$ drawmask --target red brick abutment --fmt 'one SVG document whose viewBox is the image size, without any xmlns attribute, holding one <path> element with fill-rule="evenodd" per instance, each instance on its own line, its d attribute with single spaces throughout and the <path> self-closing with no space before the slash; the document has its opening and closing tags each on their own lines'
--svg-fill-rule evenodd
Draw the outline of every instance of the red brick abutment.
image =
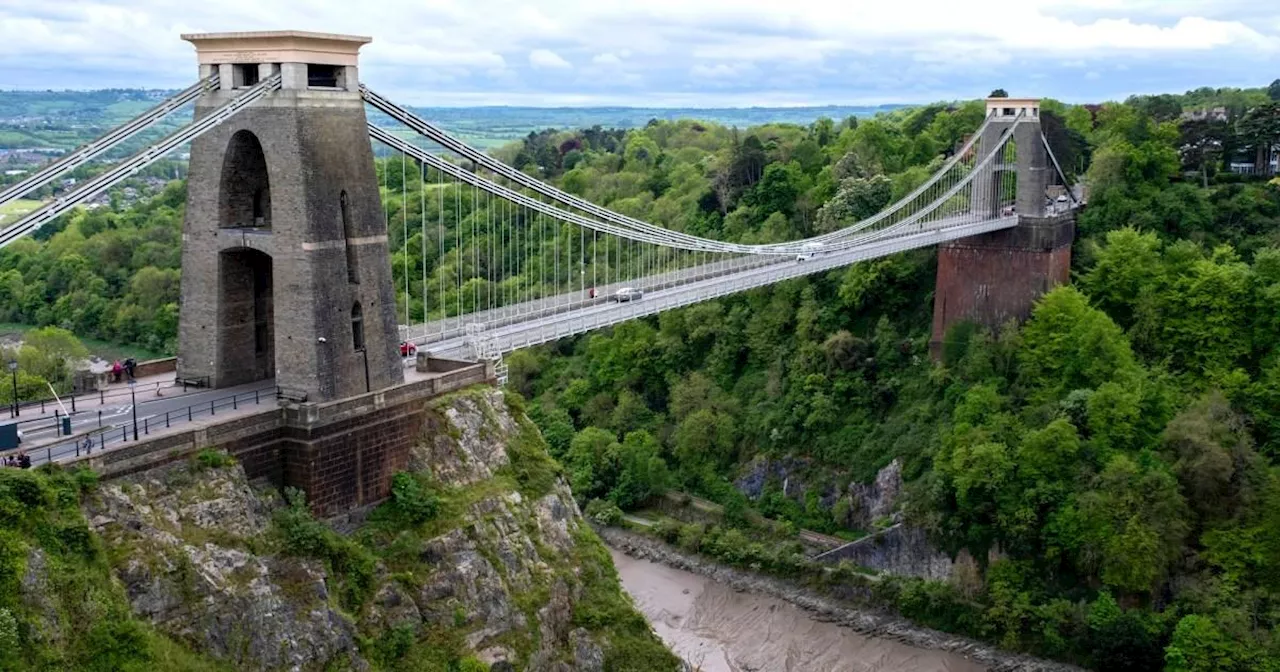
<svg viewBox="0 0 1280 672">
<path fill-rule="evenodd" d="M 473 385 L 494 382 L 485 363 L 460 365 L 448 371 L 437 371 L 423 379 L 345 399 L 322 403 L 283 404 L 276 408 L 204 423 L 63 463 L 67 467 L 86 466 L 106 481 L 187 459 L 205 449 L 224 451 L 239 460 L 250 479 L 265 478 L 278 487 L 293 487 L 303 490 L 315 515 L 328 518 L 387 499 L 393 475 L 407 466 L 411 447 L 420 434 L 429 399 Z"/>
</svg>

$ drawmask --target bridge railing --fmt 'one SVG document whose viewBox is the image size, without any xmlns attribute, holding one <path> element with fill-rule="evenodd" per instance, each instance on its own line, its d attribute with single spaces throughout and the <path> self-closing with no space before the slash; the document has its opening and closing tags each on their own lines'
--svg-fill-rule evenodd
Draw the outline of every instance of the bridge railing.
<svg viewBox="0 0 1280 672">
<path fill-rule="evenodd" d="M 220 413 L 233 412 L 245 407 L 254 407 L 273 400 L 271 388 L 247 391 L 203 401 L 141 418 L 135 422 L 132 418 L 97 427 L 43 443 L 0 452 L 0 460 L 25 451 L 35 464 L 49 463 L 95 453 L 143 440 L 154 432 L 159 432 L 180 424 L 193 422 L 196 418 L 213 417 Z"/>
<path fill-rule="evenodd" d="M 68 414 L 62 411 L 64 405 L 72 416 L 81 412 L 78 406 L 90 405 L 105 406 L 108 401 L 121 401 L 132 396 L 146 392 L 162 396 L 165 390 L 181 388 L 183 394 L 193 389 L 207 388 L 209 384 L 209 376 L 193 378 L 177 379 L 171 381 L 159 381 L 136 387 L 132 392 L 128 388 L 106 389 L 89 392 L 72 393 L 61 397 L 52 396 L 18 402 L 18 416 L 15 417 L 13 403 L 7 404 L 3 411 L 7 411 L 10 418 L 17 418 L 20 424 L 45 420 L 50 413 L 64 417 Z M 22 419 L 22 413 L 38 413 L 41 417 L 28 420 Z"/>
</svg>

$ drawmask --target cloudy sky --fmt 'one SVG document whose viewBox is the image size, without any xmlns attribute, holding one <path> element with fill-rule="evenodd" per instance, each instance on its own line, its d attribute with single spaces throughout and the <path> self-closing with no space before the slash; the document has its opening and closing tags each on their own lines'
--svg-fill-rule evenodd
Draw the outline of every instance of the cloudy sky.
<svg viewBox="0 0 1280 672">
<path fill-rule="evenodd" d="M 520 105 L 751 106 L 915 102 L 983 96 L 995 86 L 1016 95 L 1050 96 L 1078 103 L 1122 97 L 1134 93 L 1179 92 L 1200 86 L 1259 86 L 1280 77 L 1280 0 L 643 0 L 187 0 L 0 0 L 0 88 L 181 87 L 196 77 L 193 48 L 178 38 L 179 33 L 290 28 L 369 35 L 375 40 L 362 51 L 362 81 L 398 101 L 420 105 Z"/>
</svg>

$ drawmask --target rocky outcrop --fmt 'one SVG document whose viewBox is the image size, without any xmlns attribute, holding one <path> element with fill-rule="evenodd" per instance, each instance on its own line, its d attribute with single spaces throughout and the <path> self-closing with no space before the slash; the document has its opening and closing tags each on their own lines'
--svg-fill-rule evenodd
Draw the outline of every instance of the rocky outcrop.
<svg viewBox="0 0 1280 672">
<path fill-rule="evenodd" d="M 948 555 L 932 546 L 923 530 L 898 523 L 887 529 L 815 556 L 815 560 L 834 563 L 845 560 L 859 566 L 899 576 L 906 576 L 936 580 L 946 580 L 952 576 L 954 563 Z"/>
<path fill-rule="evenodd" d="M 350 581 L 323 551 L 310 558 L 285 542 L 277 517 L 285 503 L 274 489 L 250 485 L 242 468 L 216 459 L 175 464 L 103 484 L 82 508 L 94 532 L 100 535 L 134 614 L 186 646 L 245 670 L 364 669 L 389 666 L 388 655 L 447 661 L 469 657 L 492 668 L 541 672 L 602 672 L 608 661 L 627 656 L 619 642 L 663 663 L 653 669 L 677 669 L 678 664 L 635 613 L 625 618 L 617 609 L 630 610 L 604 548 L 586 523 L 535 428 L 524 414 L 510 409 L 501 391 L 481 387 L 430 402 L 421 436 L 411 453 L 411 467 L 440 498 L 439 515 L 423 524 L 408 524 L 374 510 L 349 538 L 377 563 L 365 589 L 354 599 Z M 30 604 L 39 607 L 43 566 L 38 556 L 28 561 Z M 579 623 L 574 616 L 583 609 L 611 609 L 619 617 Z M 439 651 L 439 641 L 453 642 L 454 651 Z"/>
<path fill-rule="evenodd" d="M 356 648 L 354 625 L 330 606 L 325 568 L 316 560 L 253 552 L 255 541 L 268 534 L 273 496 L 252 490 L 239 467 L 214 469 L 178 464 L 103 485 L 86 506 L 86 517 L 116 558 L 115 574 L 123 584 L 134 613 L 145 618 L 166 634 L 243 669 L 300 669 L 316 662 L 345 658 L 354 669 L 363 665 Z"/>
<path fill-rule="evenodd" d="M 848 523 L 857 529 L 868 530 L 874 529 L 877 522 L 890 517 L 895 513 L 898 498 L 903 488 L 901 459 L 894 459 L 891 463 L 879 471 L 871 484 L 851 483 L 847 491 L 852 503 L 850 510 Z"/>
</svg>

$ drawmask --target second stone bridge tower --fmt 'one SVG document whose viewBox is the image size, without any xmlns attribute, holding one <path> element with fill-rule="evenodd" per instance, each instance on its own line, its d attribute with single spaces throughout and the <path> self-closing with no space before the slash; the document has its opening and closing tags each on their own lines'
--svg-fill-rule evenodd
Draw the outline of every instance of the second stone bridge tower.
<svg viewBox="0 0 1280 672">
<path fill-rule="evenodd" d="M 1017 160 L 997 165 L 993 175 L 976 176 L 970 194 L 975 209 L 990 217 L 1017 216 L 1017 226 L 945 243 L 939 246 L 931 346 L 934 357 L 940 356 L 948 329 L 958 322 L 970 321 L 995 331 L 1011 320 L 1022 321 L 1029 317 L 1037 299 L 1052 288 L 1069 281 L 1071 253 L 1075 229 L 1075 212 L 1053 213 L 1048 206 L 1047 190 L 1053 170 L 1042 132 L 1039 99 L 990 98 L 987 102 L 987 115 L 990 122 L 977 144 L 978 156 L 985 156 L 1000 145 L 1003 135 L 1013 127 L 1012 141 Z M 1003 191 L 1012 188 L 1015 206 L 1008 211 L 1000 211 L 1007 200 Z"/>
</svg>

